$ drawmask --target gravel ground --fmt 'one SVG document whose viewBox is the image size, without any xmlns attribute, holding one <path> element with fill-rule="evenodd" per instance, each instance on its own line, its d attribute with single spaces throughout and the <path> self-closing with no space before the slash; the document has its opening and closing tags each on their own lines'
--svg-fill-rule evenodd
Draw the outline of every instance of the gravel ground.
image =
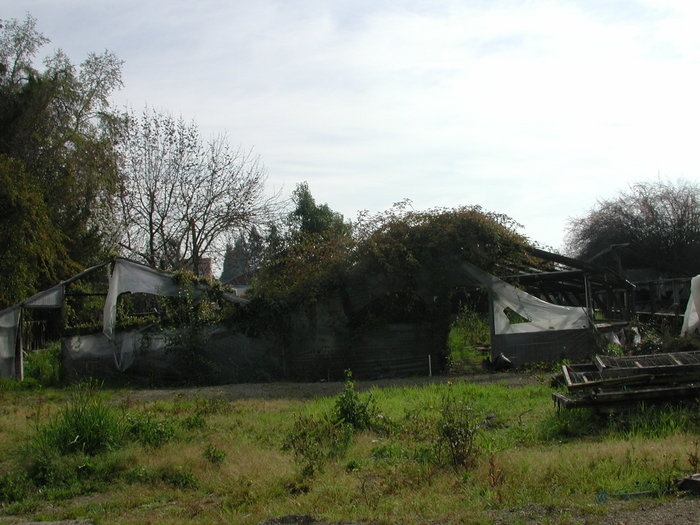
<svg viewBox="0 0 700 525">
<path fill-rule="evenodd" d="M 123 397 L 128 397 L 133 400 L 165 399 L 177 396 L 227 399 L 231 401 L 241 399 L 308 399 L 327 396 L 335 396 L 343 391 L 344 382 L 316 382 L 312 383 L 290 382 L 276 382 L 272 383 L 245 383 L 205 387 L 162 389 L 130 389 L 124 392 Z M 436 376 L 430 377 L 397 378 L 362 381 L 356 379 L 355 386 L 358 391 L 366 391 L 374 387 L 385 388 L 422 385 L 437 383 L 464 381 L 475 383 L 498 382 L 514 386 L 532 384 L 541 381 L 549 382 L 549 377 L 507 372 L 472 375 L 463 377 Z"/>
<path fill-rule="evenodd" d="M 692 498 L 666 502 L 645 501 L 629 507 L 612 508 L 606 517 L 601 521 L 601 525 L 696 525 L 700 524 L 700 499 Z"/>
<path fill-rule="evenodd" d="M 505 511 L 494 512 L 491 517 L 493 525 L 507 525 L 515 523 L 523 525 L 532 525 L 565 523 L 572 525 L 700 525 L 700 499 L 689 498 L 670 501 L 614 502 L 592 512 L 586 512 L 580 509 L 563 509 L 538 505 L 531 505 Z M 307 515 L 289 515 L 264 520 L 258 525 L 373 525 L 346 521 L 332 523 L 319 520 Z M 436 522 L 429 525 L 442 525 Z"/>
<path fill-rule="evenodd" d="M 650 499 L 631 502 L 614 502 L 606 503 L 599 507 L 588 511 L 580 509 L 566 509 L 536 505 L 532 505 L 495 513 L 492 517 L 494 525 L 504 525 L 515 523 L 526 525 L 538 525 L 544 523 L 554 524 L 561 523 L 587 525 L 696 525 L 700 524 L 700 499 L 694 498 L 686 498 L 669 501 Z"/>
</svg>

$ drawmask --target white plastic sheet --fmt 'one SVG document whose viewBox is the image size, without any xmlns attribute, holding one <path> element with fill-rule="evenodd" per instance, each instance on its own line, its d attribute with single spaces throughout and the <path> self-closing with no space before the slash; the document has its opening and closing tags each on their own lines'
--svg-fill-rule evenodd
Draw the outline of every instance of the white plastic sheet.
<svg viewBox="0 0 700 525">
<path fill-rule="evenodd" d="M 0 377 L 7 378 L 15 377 L 15 359 L 19 322 L 22 308 L 61 308 L 64 298 L 64 287 L 62 283 L 47 290 L 37 293 L 26 300 L 0 312 Z"/>
<path fill-rule="evenodd" d="M 551 304 L 503 282 L 494 283 L 492 289 L 494 296 L 494 326 L 496 335 L 556 330 L 586 329 L 590 326 L 589 315 L 584 307 L 569 307 Z M 507 313 L 508 309 L 518 314 L 522 318 L 515 322 L 511 321 Z"/>
<path fill-rule="evenodd" d="M 109 288 L 103 311 L 103 333 L 113 345 L 115 362 L 118 370 L 124 371 L 132 364 L 134 357 L 133 342 L 127 338 L 125 339 L 115 338 L 115 330 L 117 311 L 117 298 L 124 293 L 144 293 L 167 296 L 177 296 L 183 289 L 173 281 L 172 275 L 166 274 L 140 264 L 117 258 L 109 278 Z"/>
<path fill-rule="evenodd" d="M 131 335 L 118 336 L 115 332 L 118 296 L 124 293 L 146 293 L 155 295 L 176 296 L 183 290 L 173 279 L 172 274 L 164 273 L 141 264 L 124 259 L 115 259 L 109 279 L 109 288 L 103 310 L 103 332 L 113 349 L 116 366 L 121 371 L 126 370 L 133 362 L 136 348 L 140 342 Z M 75 276 L 49 289 L 40 292 L 20 303 L 0 312 L 0 377 L 10 378 L 15 376 L 15 353 L 20 315 L 22 308 L 61 308 L 64 302 L 66 285 L 99 269 L 108 263 L 103 263 L 87 269 Z M 224 298 L 232 302 L 248 302 L 234 294 L 224 293 Z M 196 289 L 192 291 L 197 294 L 202 290 Z"/>
<path fill-rule="evenodd" d="M 512 334 L 554 330 L 586 329 L 591 326 L 590 320 L 586 308 L 580 307 L 569 307 L 552 304 L 533 296 L 470 264 L 465 263 L 464 267 L 467 273 L 482 286 L 491 291 L 493 303 L 494 329 L 496 335 Z M 517 314 L 521 318 L 516 321 L 508 316 L 508 309 Z"/>
<path fill-rule="evenodd" d="M 17 340 L 17 333 L 21 309 L 19 305 L 16 305 L 0 312 L 0 377 L 7 378 L 14 377 L 15 371 L 15 351 Z"/>
<path fill-rule="evenodd" d="M 700 330 L 700 274 L 691 280 L 690 291 L 690 295 L 684 316 L 681 332 L 681 336 L 687 336 L 696 333 Z"/>
</svg>

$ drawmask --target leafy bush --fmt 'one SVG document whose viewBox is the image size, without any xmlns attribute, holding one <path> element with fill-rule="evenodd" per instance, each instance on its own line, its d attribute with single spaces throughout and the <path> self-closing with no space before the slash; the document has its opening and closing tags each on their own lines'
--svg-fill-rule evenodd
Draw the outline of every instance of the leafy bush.
<svg viewBox="0 0 700 525">
<path fill-rule="evenodd" d="M 361 395 L 355 390 L 355 386 L 350 369 L 345 372 L 345 385 L 343 393 L 336 399 L 333 416 L 336 423 L 344 423 L 349 425 L 356 430 L 366 430 L 371 428 L 378 412 L 371 393 L 366 396 L 364 402 Z"/>
<path fill-rule="evenodd" d="M 31 488 L 31 483 L 25 472 L 11 472 L 0 475 L 0 503 L 12 503 L 22 501 L 27 495 Z"/>
<path fill-rule="evenodd" d="M 59 385 L 61 380 L 61 363 L 60 359 L 61 347 L 61 342 L 57 342 L 44 349 L 37 350 L 27 353 L 24 362 L 24 374 L 25 380 L 35 380 L 37 384 L 46 387 L 51 387 Z"/>
<path fill-rule="evenodd" d="M 621 345 L 616 343 L 610 342 L 605 347 L 603 352 L 604 354 L 616 357 L 620 357 L 624 355 L 624 347 Z"/>
<path fill-rule="evenodd" d="M 226 458 L 226 452 L 218 448 L 214 444 L 209 443 L 204 450 L 203 456 L 213 465 L 220 466 Z"/>
<path fill-rule="evenodd" d="M 194 489 L 199 485 L 199 481 L 193 473 L 188 467 L 180 466 L 164 466 L 158 470 L 157 476 L 160 481 L 176 488 L 183 489 Z"/>
<path fill-rule="evenodd" d="M 181 466 L 166 465 L 155 469 L 142 466 L 136 466 L 125 473 L 124 478 L 127 483 L 145 483 L 151 485 L 163 483 L 179 489 L 192 489 L 197 488 L 200 483 L 189 467 Z"/>
<path fill-rule="evenodd" d="M 164 325 L 170 328 L 175 327 L 164 332 L 166 339 L 165 349 L 173 355 L 174 367 L 178 372 L 178 378 L 187 383 L 193 382 L 197 383 L 209 378 L 214 366 L 206 356 L 207 349 L 212 328 L 222 320 L 217 299 L 217 291 L 208 289 L 199 297 L 195 297 L 193 290 L 195 276 L 187 272 L 180 272 L 175 275 L 176 280 L 182 288 L 177 297 L 164 297 L 160 298 L 165 310 Z"/>
<path fill-rule="evenodd" d="M 194 400 L 196 414 L 201 416 L 226 414 L 231 412 L 232 408 L 231 404 L 226 399 L 221 397 L 209 398 L 204 398 L 196 397 Z"/>
<path fill-rule="evenodd" d="M 540 436 L 543 441 L 547 441 L 576 438 L 599 434 L 605 426 L 605 419 L 592 410 L 584 409 L 576 410 L 560 410 L 545 419 L 540 426 Z"/>
<path fill-rule="evenodd" d="M 181 425 L 184 429 L 189 431 L 198 430 L 202 430 L 206 428 L 207 422 L 204 416 L 198 413 L 186 416 L 181 422 Z"/>
<path fill-rule="evenodd" d="M 260 314 L 240 320 L 255 325 L 265 315 L 268 323 L 274 318 L 276 329 L 282 332 L 290 328 L 278 320 L 284 314 L 297 309 L 300 304 L 312 304 L 342 288 L 370 287 L 366 302 L 347 314 L 354 329 L 390 322 L 443 322 L 455 308 L 449 298 L 455 287 L 464 282 L 463 262 L 468 261 L 488 272 L 505 263 L 516 265 L 543 266 L 525 251 L 527 240 L 516 232 L 521 226 L 507 216 L 486 212 L 479 207 L 462 207 L 454 209 L 434 209 L 422 212 L 412 210 L 409 200 L 405 201 L 378 215 L 361 214 L 352 229 L 352 235 L 320 236 L 316 234 L 269 239 L 268 253 L 252 287 L 251 296 L 260 303 Z"/>
<path fill-rule="evenodd" d="M 484 357 L 478 347 L 490 344 L 490 328 L 487 320 L 466 305 L 460 312 L 457 318 L 452 325 L 448 337 L 449 369 L 454 372 L 473 372 L 481 369 Z"/>
</svg>

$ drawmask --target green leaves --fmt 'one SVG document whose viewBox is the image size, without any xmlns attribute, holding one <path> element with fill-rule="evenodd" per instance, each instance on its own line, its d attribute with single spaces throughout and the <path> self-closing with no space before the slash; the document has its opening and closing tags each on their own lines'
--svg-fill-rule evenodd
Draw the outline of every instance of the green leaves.
<svg viewBox="0 0 700 525">
<path fill-rule="evenodd" d="M 113 90 L 121 86 L 121 61 L 112 53 L 92 54 L 78 67 L 71 64 L 66 55 L 59 51 L 45 61 L 44 72 L 33 68 L 34 57 L 48 40 L 36 30 L 36 20 L 29 15 L 22 23 L 15 20 L 4 21 L 0 30 L 0 173 L 2 185 L 0 192 L 0 229 L 4 237 L 0 254 L 0 266 L 5 277 L 0 294 L 0 308 L 23 298 L 28 294 L 100 259 L 112 227 L 112 202 L 117 186 L 116 159 L 113 146 L 121 123 L 120 117 L 110 110 L 108 100 Z"/>
<path fill-rule="evenodd" d="M 0 272 L 4 276 L 0 283 L 0 309 L 22 300 L 36 291 L 37 282 L 53 280 L 63 267 L 61 261 L 66 259 L 63 234 L 50 219 L 49 213 L 38 186 L 24 169 L 22 163 L 0 154 Z"/>
</svg>

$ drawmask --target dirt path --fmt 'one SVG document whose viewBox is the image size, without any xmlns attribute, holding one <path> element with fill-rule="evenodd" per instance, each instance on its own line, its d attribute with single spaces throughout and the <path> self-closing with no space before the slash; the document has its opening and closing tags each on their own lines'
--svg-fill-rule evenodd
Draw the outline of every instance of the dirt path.
<svg viewBox="0 0 700 525">
<path fill-rule="evenodd" d="M 122 397 L 128 396 L 133 400 L 167 399 L 175 396 L 211 398 L 222 398 L 230 401 L 245 399 L 311 399 L 319 397 L 333 396 L 341 393 L 344 387 L 344 382 L 316 382 L 312 383 L 292 382 L 275 382 L 271 383 L 246 383 L 201 387 L 142 389 L 134 389 L 124 390 Z M 546 379 L 536 375 L 516 373 L 491 373 L 456 377 L 444 376 L 401 378 L 355 381 L 355 386 L 358 391 L 367 391 L 374 387 L 385 388 L 425 385 L 464 381 L 475 383 L 503 383 L 513 386 L 532 384 Z"/>
</svg>

